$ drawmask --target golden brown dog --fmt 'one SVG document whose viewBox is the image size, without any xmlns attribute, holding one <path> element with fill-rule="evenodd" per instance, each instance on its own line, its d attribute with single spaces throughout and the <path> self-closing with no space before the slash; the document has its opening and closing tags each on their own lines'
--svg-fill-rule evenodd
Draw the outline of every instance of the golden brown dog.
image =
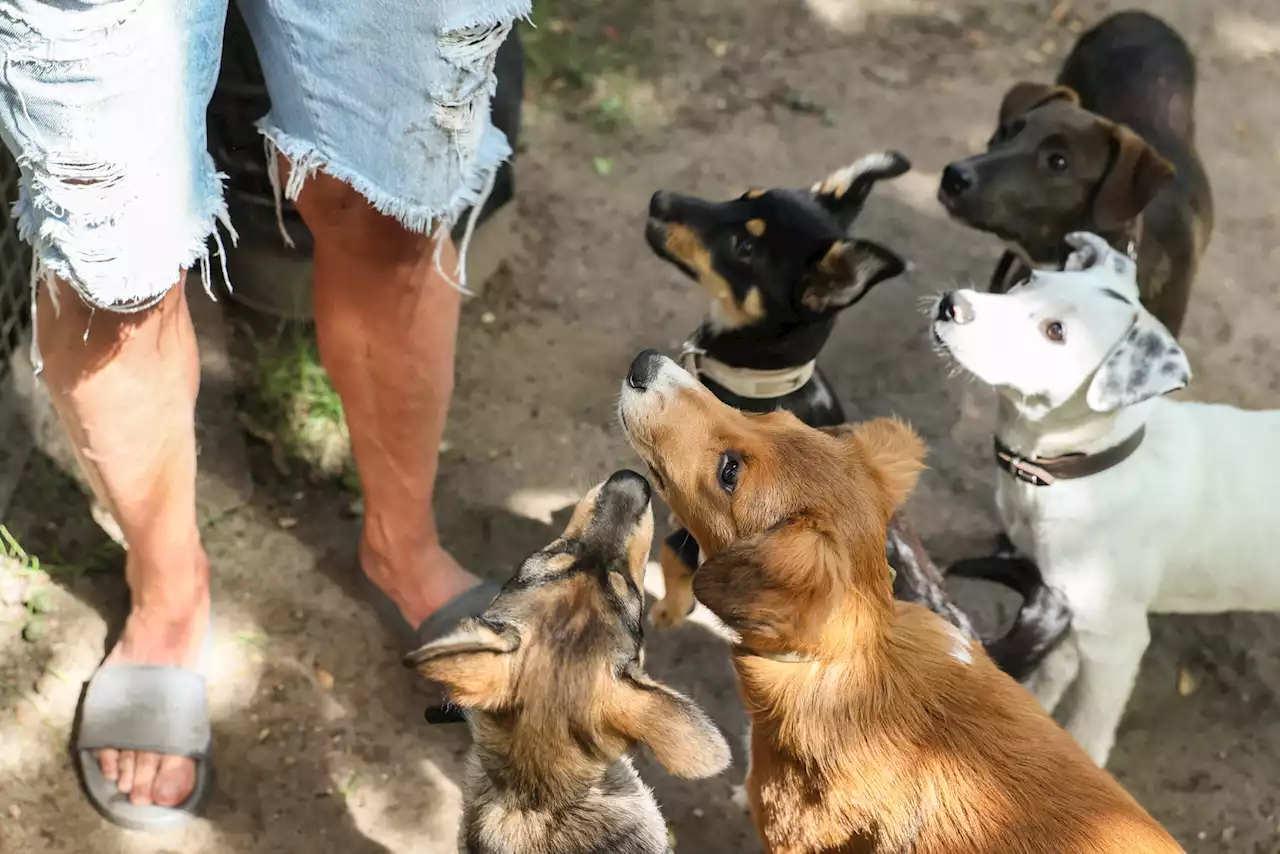
<svg viewBox="0 0 1280 854">
<path fill-rule="evenodd" d="M 925 448 L 910 427 L 888 418 L 826 431 L 807 427 L 787 412 L 750 416 L 725 405 L 672 361 L 651 350 L 637 356 L 623 385 L 618 413 L 634 447 L 650 466 L 658 488 L 707 553 L 694 581 L 696 596 L 741 637 L 733 660 L 752 725 L 747 793 L 755 822 L 770 854 L 853 854 L 857 852 L 1004 854 L 1172 852 L 1181 850 L 1175 841 L 1018 686 L 948 622 L 919 605 L 894 601 L 884 543 L 886 521 L 913 489 Z"/>
<path fill-rule="evenodd" d="M 721 734 L 693 702 L 648 677 L 643 668 L 643 575 L 654 534 L 649 485 L 640 474 L 622 470 L 584 496 L 561 537 L 528 558 L 481 617 L 465 621 L 452 633 L 407 656 L 406 662 L 448 689 L 453 702 L 465 709 L 475 742 L 467 764 L 459 848 L 462 854 L 664 854 L 669 851 L 666 827 L 652 793 L 641 782 L 625 753 L 638 743 L 647 746 L 671 773 L 695 779 L 715 775 L 729 764 L 729 750 Z"/>
</svg>

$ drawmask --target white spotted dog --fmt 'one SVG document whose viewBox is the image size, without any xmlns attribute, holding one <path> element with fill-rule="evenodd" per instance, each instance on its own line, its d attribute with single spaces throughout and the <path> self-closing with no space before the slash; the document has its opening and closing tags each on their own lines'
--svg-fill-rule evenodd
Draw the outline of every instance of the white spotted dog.
<svg viewBox="0 0 1280 854">
<path fill-rule="evenodd" d="M 1191 377 L 1187 357 L 1167 329 L 1140 304 L 1134 263 L 1094 234 L 1074 233 L 1066 239 L 1074 250 L 1063 272 L 1033 272 L 1029 280 L 1003 295 L 957 290 L 939 299 L 933 326 L 935 338 L 962 367 L 998 391 L 999 407 L 995 455 L 998 467 L 997 505 L 1007 532 L 1018 550 L 1034 558 L 1047 582 L 1065 595 L 1073 613 L 1073 642 L 1049 658 L 1029 686 L 1050 711 L 1075 680 L 1076 699 L 1065 715 L 1065 726 L 1099 764 L 1105 764 L 1149 638 L 1147 614 L 1280 610 L 1280 576 L 1273 551 L 1280 515 L 1273 498 L 1280 489 L 1280 413 L 1171 400 L 1161 396 L 1185 386 Z M 1078 666 L 1061 665 L 1078 650 Z"/>
</svg>

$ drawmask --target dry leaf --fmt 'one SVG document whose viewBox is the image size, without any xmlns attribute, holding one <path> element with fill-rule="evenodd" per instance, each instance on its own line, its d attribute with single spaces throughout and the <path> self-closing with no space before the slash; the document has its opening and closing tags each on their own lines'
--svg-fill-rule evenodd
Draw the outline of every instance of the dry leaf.
<svg viewBox="0 0 1280 854">
<path fill-rule="evenodd" d="M 325 670 L 320 668 L 316 668 L 315 673 L 316 680 L 323 691 L 332 691 L 334 684 L 334 678 L 332 674 Z"/>
<path fill-rule="evenodd" d="M 1182 667 L 1179 672 L 1177 685 L 1180 696 L 1186 697 L 1194 693 L 1197 688 L 1197 684 L 1195 678 L 1191 672 Z"/>
</svg>

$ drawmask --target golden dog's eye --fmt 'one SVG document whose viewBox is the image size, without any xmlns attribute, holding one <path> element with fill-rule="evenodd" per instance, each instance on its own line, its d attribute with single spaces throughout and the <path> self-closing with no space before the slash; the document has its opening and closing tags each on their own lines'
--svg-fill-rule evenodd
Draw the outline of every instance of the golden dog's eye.
<svg viewBox="0 0 1280 854">
<path fill-rule="evenodd" d="M 1049 340 L 1055 343 L 1063 343 L 1065 340 L 1065 329 L 1062 323 L 1056 320 L 1052 320 L 1046 322 L 1043 326 L 1043 333 Z"/>
<path fill-rule="evenodd" d="M 727 451 L 720 456 L 717 478 L 720 486 L 726 493 L 733 493 L 739 480 L 741 465 L 741 457 L 737 452 Z"/>
</svg>

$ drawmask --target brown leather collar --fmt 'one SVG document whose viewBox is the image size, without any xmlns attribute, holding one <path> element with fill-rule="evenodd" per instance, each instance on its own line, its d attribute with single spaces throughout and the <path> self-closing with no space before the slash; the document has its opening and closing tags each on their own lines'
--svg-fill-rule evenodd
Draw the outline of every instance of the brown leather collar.
<svg viewBox="0 0 1280 854">
<path fill-rule="evenodd" d="M 1093 454 L 1074 453 L 1051 458 L 1023 458 L 1000 442 L 998 438 L 994 440 L 995 458 L 998 466 L 1019 480 L 1035 486 L 1048 486 L 1059 480 L 1076 479 L 1103 472 L 1121 463 L 1134 453 L 1141 444 L 1145 435 L 1145 427 L 1141 427 L 1124 441 L 1119 444 Z"/>
</svg>

